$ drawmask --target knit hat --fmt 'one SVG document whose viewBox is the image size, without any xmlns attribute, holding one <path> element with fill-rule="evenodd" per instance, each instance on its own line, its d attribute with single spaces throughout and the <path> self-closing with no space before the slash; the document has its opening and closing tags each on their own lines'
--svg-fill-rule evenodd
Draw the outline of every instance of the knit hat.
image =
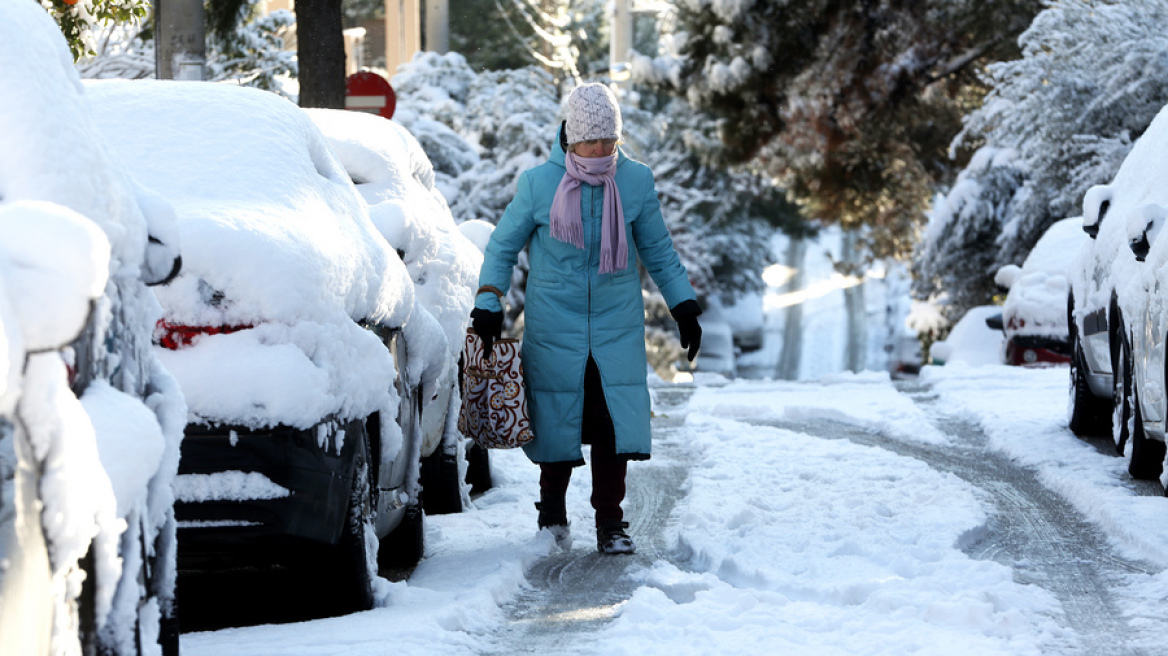
<svg viewBox="0 0 1168 656">
<path fill-rule="evenodd" d="M 622 131 L 622 120 L 619 106 L 613 93 L 605 84 L 592 83 L 575 87 L 567 98 L 568 114 L 565 129 L 568 144 L 597 139 L 619 139 Z"/>
</svg>

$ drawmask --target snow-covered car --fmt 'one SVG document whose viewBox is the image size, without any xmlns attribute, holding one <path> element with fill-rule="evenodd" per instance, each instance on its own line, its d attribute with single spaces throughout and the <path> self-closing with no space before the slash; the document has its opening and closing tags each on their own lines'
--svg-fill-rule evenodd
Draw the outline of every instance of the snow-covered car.
<svg viewBox="0 0 1168 656">
<path fill-rule="evenodd" d="M 1153 288 L 1146 285 L 1151 280 L 1141 275 L 1141 268 L 1154 275 L 1155 267 L 1141 267 L 1129 244 L 1141 238 L 1156 210 L 1168 204 L 1168 187 L 1160 181 L 1160 172 L 1167 166 L 1165 145 L 1168 141 L 1168 113 L 1162 110 L 1131 149 L 1110 184 L 1090 188 L 1083 198 L 1083 229 L 1092 239 L 1084 244 L 1067 272 L 1072 287 L 1068 303 L 1071 345 L 1069 426 L 1077 435 L 1111 434 L 1118 452 L 1123 454 L 1133 425 L 1134 401 L 1139 396 L 1141 421 L 1135 423 L 1140 444 L 1133 444 L 1132 474 L 1145 478 L 1144 461 L 1159 461 L 1155 453 L 1146 453 L 1145 426 L 1150 426 L 1153 434 L 1161 435 L 1165 417 L 1162 370 L 1156 373 L 1144 358 L 1153 354 L 1165 336 L 1157 333 L 1155 320 L 1146 317 Z M 1135 338 L 1139 337 L 1140 368 L 1137 378 L 1133 376 Z"/>
<path fill-rule="evenodd" d="M 421 399 L 420 423 L 423 433 L 421 473 L 423 506 L 427 515 L 461 511 L 458 481 L 464 455 L 471 460 L 468 475 L 481 477 L 468 481 L 476 491 L 490 487 L 489 477 L 482 481 L 481 474 L 489 471 L 486 450 L 471 445 L 468 452 L 456 427 L 458 363 L 483 254 L 459 229 L 443 196 L 435 186 L 434 168 L 416 138 L 400 124 L 372 114 L 344 110 L 308 109 L 307 113 L 322 132 L 367 204 L 373 224 L 404 261 L 415 290 L 415 307 L 405 331 L 411 344 L 424 344 L 426 351 L 412 350 L 420 364 L 412 367 Z"/>
<path fill-rule="evenodd" d="M 1006 340 L 1005 363 L 1012 365 L 1034 365 L 1042 363 L 1066 363 L 1070 361 L 1070 340 L 1065 303 L 1069 292 L 1067 269 L 1071 260 L 1088 238 L 1082 230 L 1081 216 L 1061 220 L 1052 225 L 1037 242 L 1021 266 L 1007 265 L 1000 268 L 995 277 L 995 283 L 1009 291 L 1001 309 L 1003 328 Z"/>
<path fill-rule="evenodd" d="M 973 366 L 1002 363 L 1003 339 L 1002 332 L 987 325 L 987 319 L 1000 313 L 1001 307 L 993 305 L 973 307 L 955 324 L 946 338 L 933 343 L 929 348 L 930 364 L 943 365 L 960 362 Z"/>
<path fill-rule="evenodd" d="M 150 340 L 161 309 L 145 284 L 165 281 L 178 267 L 177 230 L 168 205 L 129 179 L 95 128 L 65 40 L 57 26 L 38 3 L 0 2 L 0 502 L 0 653 L 39 656 L 50 654 L 178 654 L 178 633 L 175 598 L 175 523 L 172 486 L 177 466 L 185 409 L 179 388 L 154 355 Z"/>
<path fill-rule="evenodd" d="M 180 568 L 221 568 L 223 559 L 279 567 L 302 578 L 308 599 L 325 614 L 370 608 L 377 567 L 413 564 L 421 555 L 423 531 L 418 476 L 421 444 L 415 383 L 431 363 L 412 354 L 428 352 L 426 316 L 414 317 L 414 287 L 403 262 L 375 229 L 364 202 L 325 139 L 303 110 L 273 93 L 228 85 L 140 80 L 86 82 L 96 120 L 137 178 L 173 202 L 183 241 L 184 272 L 168 284 L 154 288 L 165 312 L 156 334 L 159 356 L 181 385 L 190 410 L 176 485 Z"/>
<path fill-rule="evenodd" d="M 1165 303 L 1168 292 L 1164 279 L 1168 264 L 1168 240 L 1161 236 L 1168 217 L 1168 192 L 1162 181 L 1162 173 L 1168 164 L 1164 152 L 1168 144 L 1168 108 L 1164 108 L 1125 159 L 1112 184 L 1091 189 L 1093 198 L 1106 198 L 1109 206 L 1108 215 L 1123 228 L 1128 247 L 1127 258 L 1136 261 L 1134 277 L 1117 281 L 1118 295 L 1129 309 L 1126 338 L 1130 341 L 1130 406 L 1132 415 L 1130 425 L 1129 473 L 1136 479 L 1159 480 L 1163 470 L 1166 452 L 1165 433 L 1168 420 L 1168 399 L 1165 367 L 1168 363 L 1168 308 Z"/>
</svg>

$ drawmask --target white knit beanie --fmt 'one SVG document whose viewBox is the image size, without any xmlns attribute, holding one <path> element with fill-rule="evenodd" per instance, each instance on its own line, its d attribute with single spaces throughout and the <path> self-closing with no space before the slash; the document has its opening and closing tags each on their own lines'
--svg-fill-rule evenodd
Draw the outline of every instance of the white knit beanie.
<svg viewBox="0 0 1168 656">
<path fill-rule="evenodd" d="M 569 145 L 584 141 L 599 139 L 619 139 L 622 131 L 622 120 L 619 106 L 614 94 L 605 84 L 591 83 L 575 87 L 567 99 L 568 112 L 565 133 Z"/>
</svg>

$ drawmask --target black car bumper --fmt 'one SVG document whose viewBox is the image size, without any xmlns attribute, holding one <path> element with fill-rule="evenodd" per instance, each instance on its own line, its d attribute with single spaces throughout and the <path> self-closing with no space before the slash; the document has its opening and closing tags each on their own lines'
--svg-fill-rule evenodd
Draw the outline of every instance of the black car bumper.
<svg viewBox="0 0 1168 656">
<path fill-rule="evenodd" d="M 277 547 L 306 543 L 335 544 L 339 539 L 348 510 L 357 448 L 365 433 L 360 421 L 344 423 L 326 422 L 306 431 L 282 426 L 256 430 L 239 427 L 190 424 L 186 428 L 179 467 L 179 498 L 175 504 L 179 545 L 180 567 L 193 566 L 208 558 L 220 563 L 224 559 L 265 559 L 281 553 Z M 283 490 L 278 494 L 250 494 L 236 490 L 215 490 L 198 494 L 184 494 L 183 475 L 240 475 L 258 473 Z M 201 487 L 213 487 L 222 477 L 209 479 L 189 478 Z"/>
</svg>

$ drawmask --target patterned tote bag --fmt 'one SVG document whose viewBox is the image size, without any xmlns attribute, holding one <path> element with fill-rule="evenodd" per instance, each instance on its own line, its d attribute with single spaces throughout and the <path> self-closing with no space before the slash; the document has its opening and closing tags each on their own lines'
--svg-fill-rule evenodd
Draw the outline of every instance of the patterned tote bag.
<svg viewBox="0 0 1168 656">
<path fill-rule="evenodd" d="M 534 436 L 530 426 L 520 353 L 520 341 L 515 339 L 496 339 L 493 344 L 493 352 L 490 358 L 485 358 L 482 340 L 468 327 L 463 355 L 464 377 L 462 401 L 458 422 L 458 431 L 484 448 L 516 448 L 530 442 Z"/>
</svg>

